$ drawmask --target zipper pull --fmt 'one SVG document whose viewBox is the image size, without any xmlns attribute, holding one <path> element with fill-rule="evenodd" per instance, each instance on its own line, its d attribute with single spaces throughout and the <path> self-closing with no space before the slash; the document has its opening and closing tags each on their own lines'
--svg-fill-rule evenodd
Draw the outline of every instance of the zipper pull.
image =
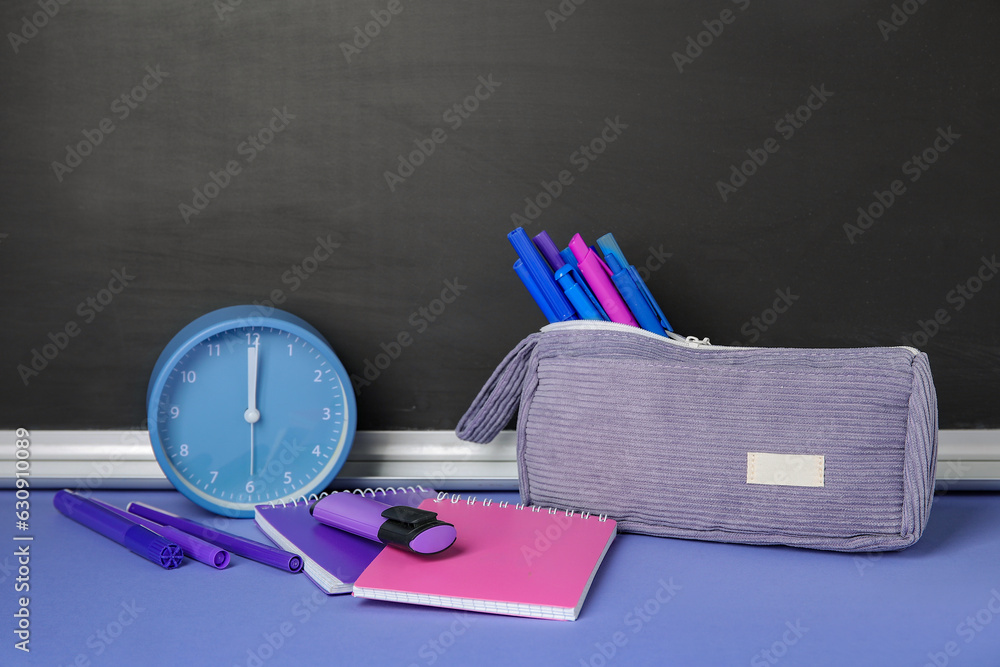
<svg viewBox="0 0 1000 667">
<path fill-rule="evenodd" d="M 667 331 L 666 336 L 673 340 L 684 344 L 690 347 L 694 347 L 711 346 L 709 338 L 700 339 L 695 336 L 683 336 L 672 331 Z"/>
</svg>

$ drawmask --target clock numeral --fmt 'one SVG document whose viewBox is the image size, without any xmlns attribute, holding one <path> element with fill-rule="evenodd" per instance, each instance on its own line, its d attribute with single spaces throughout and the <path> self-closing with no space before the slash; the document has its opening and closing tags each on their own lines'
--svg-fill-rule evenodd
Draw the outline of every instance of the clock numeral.
<svg viewBox="0 0 1000 667">
<path fill-rule="evenodd" d="M 185 457 L 189 456 L 189 448 L 188 444 L 185 443 L 180 445 L 179 452 L 180 456 Z"/>
<path fill-rule="evenodd" d="M 312 451 L 313 454 L 318 457 L 321 456 L 321 453 L 319 445 L 316 445 Z"/>
<path fill-rule="evenodd" d="M 214 483 L 218 475 L 218 471 L 209 471 L 212 476 L 211 483 Z"/>
<path fill-rule="evenodd" d="M 196 373 L 193 369 L 189 371 L 182 371 L 181 373 L 182 383 L 196 383 Z"/>
<path fill-rule="evenodd" d="M 246 333 L 248 345 L 255 345 L 259 343 L 260 337 L 260 333 Z"/>
<path fill-rule="evenodd" d="M 247 493 L 253 493 L 254 491 L 254 484 L 252 480 L 247 482 L 245 489 Z"/>
<path fill-rule="evenodd" d="M 325 420 L 330 420 L 331 418 L 331 412 L 330 408 L 324 406 L 323 411 L 323 415 L 322 419 Z"/>
<path fill-rule="evenodd" d="M 289 356 L 292 356 L 293 354 L 293 346 L 292 344 L 288 344 L 287 346 L 289 351 Z"/>
<path fill-rule="evenodd" d="M 292 476 L 290 472 L 285 472 L 284 475 L 284 484 L 291 484 L 292 482 Z"/>
<path fill-rule="evenodd" d="M 212 357 L 213 356 L 217 356 L 215 357 L 221 356 L 221 344 L 208 344 L 208 356 Z"/>
<path fill-rule="evenodd" d="M 175 405 L 170 407 L 169 412 L 171 419 L 175 419 L 179 416 L 180 412 L 180 407 Z"/>
<path fill-rule="evenodd" d="M 322 382 L 322 371 L 318 369 L 314 371 L 315 375 L 314 380 L 315 383 L 318 383 Z"/>
</svg>

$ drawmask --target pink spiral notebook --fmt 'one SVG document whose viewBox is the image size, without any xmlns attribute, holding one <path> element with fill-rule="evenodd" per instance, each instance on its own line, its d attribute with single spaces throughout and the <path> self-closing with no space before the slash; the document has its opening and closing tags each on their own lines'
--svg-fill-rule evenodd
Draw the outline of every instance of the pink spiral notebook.
<svg viewBox="0 0 1000 667">
<path fill-rule="evenodd" d="M 607 518 L 563 510 L 446 497 L 421 501 L 420 507 L 437 513 L 439 519 L 455 525 L 458 537 L 454 545 L 446 551 L 430 556 L 416 554 L 393 548 L 384 549 L 356 580 L 352 594 L 357 597 L 546 619 L 573 620 L 577 618 L 598 569 L 616 533 L 616 521 Z"/>
</svg>

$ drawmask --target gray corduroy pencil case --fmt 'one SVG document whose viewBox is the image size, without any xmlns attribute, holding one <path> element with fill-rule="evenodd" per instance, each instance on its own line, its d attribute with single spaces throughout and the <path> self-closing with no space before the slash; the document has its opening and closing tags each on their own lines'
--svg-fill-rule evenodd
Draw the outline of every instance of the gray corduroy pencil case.
<svg viewBox="0 0 1000 667">
<path fill-rule="evenodd" d="M 520 490 L 524 503 L 584 510 L 613 517 L 623 532 L 749 544 L 776 544 L 841 551 L 899 550 L 917 542 L 927 522 L 933 497 L 937 439 L 936 395 L 926 354 L 904 347 L 833 349 L 746 348 L 713 346 L 693 340 L 674 340 L 610 322 L 577 321 L 550 325 L 524 339 L 499 365 L 455 430 L 464 441 L 490 442 L 517 412 L 517 455 Z"/>
</svg>

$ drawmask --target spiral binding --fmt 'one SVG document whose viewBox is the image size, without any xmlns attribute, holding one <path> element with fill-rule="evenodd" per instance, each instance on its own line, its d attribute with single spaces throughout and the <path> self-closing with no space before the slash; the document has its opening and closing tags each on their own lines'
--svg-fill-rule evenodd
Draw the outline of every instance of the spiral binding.
<svg viewBox="0 0 1000 667">
<path fill-rule="evenodd" d="M 411 492 L 413 493 L 429 491 L 420 485 L 403 487 L 383 487 L 355 489 L 348 492 L 361 495 L 364 497 L 370 493 L 371 497 L 375 497 L 380 493 L 384 496 L 388 496 L 389 492 L 393 494 Z M 319 494 L 313 493 L 312 494 L 300 496 L 290 501 L 281 500 L 279 506 L 278 501 L 270 501 L 266 504 L 273 508 L 291 506 L 297 506 L 300 500 L 307 505 L 331 494 L 325 491 Z"/>
<path fill-rule="evenodd" d="M 544 511 L 551 515 L 555 515 L 561 512 L 568 517 L 572 517 L 577 514 L 576 510 L 569 509 L 561 510 L 557 508 L 549 508 L 538 506 L 532 506 L 519 503 L 514 503 L 513 508 L 517 510 L 523 510 L 527 509 L 536 513 Z M 456 504 L 462 501 L 461 494 L 452 494 L 450 498 L 448 492 L 439 492 L 434 502 L 438 503 L 448 499 L 452 504 Z M 582 518 L 587 519 L 591 517 L 592 513 L 588 511 L 580 511 L 578 515 Z M 495 502 L 491 499 L 485 499 L 479 502 L 484 507 L 490 506 Z M 500 501 L 496 503 L 498 507 L 505 508 L 511 505 L 508 501 Z M 465 502 L 469 505 L 474 505 L 477 497 L 473 496 L 465 499 Z M 606 522 L 608 518 L 608 514 L 598 514 L 597 519 L 601 522 Z"/>
</svg>

